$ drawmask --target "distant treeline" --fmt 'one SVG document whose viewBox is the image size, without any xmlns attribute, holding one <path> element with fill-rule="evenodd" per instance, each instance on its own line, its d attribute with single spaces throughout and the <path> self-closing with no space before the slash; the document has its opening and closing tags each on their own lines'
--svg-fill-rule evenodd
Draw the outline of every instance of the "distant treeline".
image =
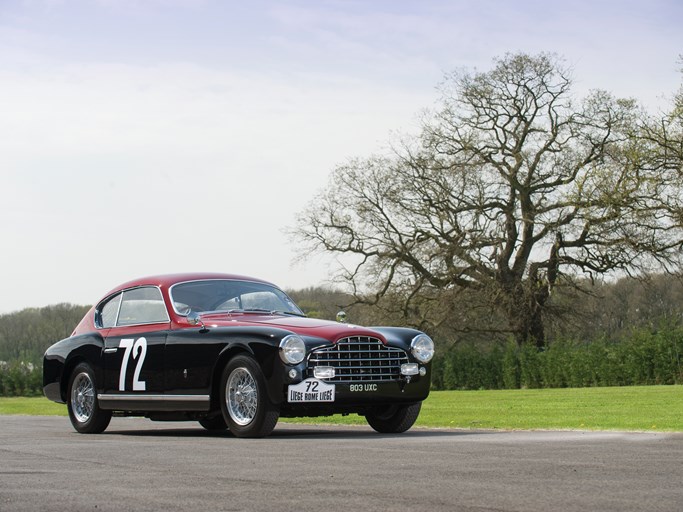
<svg viewBox="0 0 683 512">
<path fill-rule="evenodd" d="M 91 306 L 78 306 L 70 304 L 59 304 L 40 308 L 30 308 L 12 313 L 0 315 L 0 361 L 12 362 L 19 361 L 36 365 L 42 364 L 42 358 L 45 351 L 50 345 L 59 340 L 69 336 Z"/>
<path fill-rule="evenodd" d="M 387 300 L 375 305 L 351 304 L 354 300 L 351 295 L 329 288 L 311 288 L 287 292 L 309 316 L 333 320 L 339 310 L 345 309 L 349 322 L 364 325 L 405 325 L 423 328 L 434 338 L 437 346 L 433 384 L 436 389 L 482 389 L 591 386 L 683 383 L 683 286 L 679 280 L 668 276 L 654 276 L 645 281 L 623 279 L 614 283 L 594 283 L 585 292 L 567 291 L 554 297 L 557 315 L 549 320 L 548 347 L 540 352 L 531 346 L 518 346 L 510 341 L 510 336 L 492 329 L 482 331 L 475 329 L 477 318 L 469 326 L 454 321 L 437 326 L 420 325 L 420 319 L 410 317 L 411 311 L 395 311 Z M 47 346 L 70 335 L 89 307 L 65 304 L 31 309 L 0 315 L 0 395 L 35 395 L 42 393 L 42 358 Z"/>
<path fill-rule="evenodd" d="M 90 307 L 88 306 L 77 306 L 69 304 L 60 304 L 41 308 L 31 308 L 8 314 L 0 315 L 0 396 L 28 396 L 42 394 L 42 358 L 46 349 L 54 342 L 69 336 Z"/>
<path fill-rule="evenodd" d="M 548 345 L 561 341 L 591 342 L 605 338 L 615 341 L 629 337 L 634 329 L 656 330 L 663 324 L 669 326 L 683 326 L 683 282 L 680 277 L 668 275 L 654 275 L 644 279 L 624 278 L 614 282 L 582 282 L 569 284 L 556 290 L 546 319 Z M 511 336 L 503 330 L 503 324 L 486 309 L 478 309 L 479 301 L 472 293 L 455 299 L 449 305 L 450 314 L 441 323 L 427 322 L 409 309 L 395 307 L 400 301 L 392 301 L 390 297 L 383 298 L 375 305 L 358 304 L 346 307 L 355 301 L 351 295 L 329 288 L 310 288 L 288 292 L 309 316 L 332 319 L 340 309 L 345 309 L 349 322 L 361 325 L 383 325 L 410 326 L 426 331 L 441 349 L 462 344 L 505 344 Z"/>
</svg>

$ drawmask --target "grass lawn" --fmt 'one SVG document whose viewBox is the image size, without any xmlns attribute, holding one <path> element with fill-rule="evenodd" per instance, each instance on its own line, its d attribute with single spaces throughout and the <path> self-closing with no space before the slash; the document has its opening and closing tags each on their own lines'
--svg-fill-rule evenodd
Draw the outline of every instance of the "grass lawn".
<svg viewBox="0 0 683 512">
<path fill-rule="evenodd" d="M 621 430 L 630 431 L 683 431 L 683 386 L 645 386 L 640 387 L 582 388 L 559 389 L 443 392 L 433 392 L 423 406 L 418 425 L 433 426 L 446 426 L 466 428 L 531 429 Z"/>
<path fill-rule="evenodd" d="M 653 431 L 683 431 L 683 386 L 645 386 L 639 387 L 583 388 L 561 389 L 473 391 L 433 391 L 424 403 L 416 425 L 425 427 L 521 430 L 532 429 Z M 365 424 L 364 418 L 354 415 L 345 417 L 336 416 L 330 418 L 283 420 L 301 423 L 328 423 Z"/>
<path fill-rule="evenodd" d="M 487 429 L 560 429 L 583 430 L 662 431 L 683 431 L 683 386 L 645 386 L 639 387 L 480 391 L 433 391 L 424 403 L 417 425 L 427 427 Z M 42 397 L 28 398 L 12 398 L 0 397 L 0 414 L 55 415 L 67 415 L 66 406 L 51 402 Z M 356 415 L 346 417 L 336 416 L 321 418 L 282 419 L 287 422 L 312 423 L 364 424 L 366 420 Z"/>
<path fill-rule="evenodd" d="M 0 397 L 0 414 L 5 415 L 32 415 L 55 416 L 68 416 L 66 405 L 53 402 L 43 397 Z"/>
</svg>

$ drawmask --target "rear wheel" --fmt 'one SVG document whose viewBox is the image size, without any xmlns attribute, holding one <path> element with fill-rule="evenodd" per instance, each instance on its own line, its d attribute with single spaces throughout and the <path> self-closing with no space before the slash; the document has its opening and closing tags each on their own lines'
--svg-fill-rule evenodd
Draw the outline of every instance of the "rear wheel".
<svg viewBox="0 0 683 512">
<path fill-rule="evenodd" d="M 101 433 L 107 428 L 112 416 L 112 412 L 100 409 L 97 397 L 94 373 L 91 367 L 85 363 L 80 363 L 74 368 L 69 381 L 67 404 L 69 416 L 73 426 L 79 433 Z"/>
<path fill-rule="evenodd" d="M 376 431 L 380 433 L 401 433 L 406 431 L 412 427 L 418 417 L 421 407 L 421 402 L 408 405 L 391 405 L 376 409 L 366 414 L 366 419 L 370 426 Z"/>
<path fill-rule="evenodd" d="M 245 355 L 238 355 L 229 361 L 222 374 L 221 383 L 221 406 L 224 419 L 231 433 L 238 437 L 263 437 L 269 435 L 275 427 L 279 417 L 279 409 L 270 402 L 267 394 L 265 378 L 258 363 L 252 357 Z"/>
</svg>

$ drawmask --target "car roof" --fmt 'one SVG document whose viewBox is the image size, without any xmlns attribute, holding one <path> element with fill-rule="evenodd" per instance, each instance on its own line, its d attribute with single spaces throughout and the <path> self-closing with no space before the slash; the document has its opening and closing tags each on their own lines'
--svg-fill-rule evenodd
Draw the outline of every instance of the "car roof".
<svg viewBox="0 0 683 512">
<path fill-rule="evenodd" d="M 185 273 L 167 274 L 143 277 L 126 282 L 114 288 L 105 295 L 107 297 L 122 290 L 142 286 L 157 286 L 167 289 L 175 284 L 183 282 L 205 280 L 241 280 L 261 283 L 276 286 L 267 281 L 242 275 L 204 272 L 205 273 Z"/>
</svg>

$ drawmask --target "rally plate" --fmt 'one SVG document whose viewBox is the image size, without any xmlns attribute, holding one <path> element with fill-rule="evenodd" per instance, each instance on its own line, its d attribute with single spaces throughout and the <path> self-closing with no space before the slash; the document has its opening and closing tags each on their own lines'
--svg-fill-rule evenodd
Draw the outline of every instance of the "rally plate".
<svg viewBox="0 0 683 512">
<path fill-rule="evenodd" d="M 316 379 L 309 378 L 295 385 L 288 386 L 288 402 L 292 403 L 315 402 L 334 402 L 335 398 L 335 385 Z"/>
</svg>

